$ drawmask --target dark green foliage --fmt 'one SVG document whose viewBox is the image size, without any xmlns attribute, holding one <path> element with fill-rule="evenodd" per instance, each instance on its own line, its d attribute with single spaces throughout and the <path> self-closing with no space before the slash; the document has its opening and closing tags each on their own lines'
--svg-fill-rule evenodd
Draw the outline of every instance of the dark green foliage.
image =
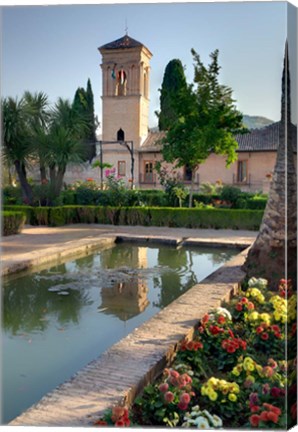
<svg viewBox="0 0 298 432">
<path fill-rule="evenodd" d="M 96 154 L 95 141 L 95 132 L 96 124 L 95 126 L 94 103 L 94 98 L 92 89 L 90 79 L 88 79 L 86 91 L 82 86 L 78 88 L 75 94 L 73 102 L 73 107 L 86 121 L 87 125 L 84 136 L 84 143 L 87 149 L 86 154 L 86 160 L 92 160 Z"/>
<path fill-rule="evenodd" d="M 17 205 L 21 205 L 23 201 L 22 198 L 22 193 L 21 188 L 17 187 L 9 186 L 7 186 L 3 188 L 2 193 L 2 203 L 5 205 L 12 205 L 16 204 Z"/>
<path fill-rule="evenodd" d="M 2 234 L 3 236 L 7 236 L 16 234 L 20 233 L 24 225 L 26 219 L 26 215 L 24 212 L 8 211 L 3 211 L 1 212 L 2 220 Z"/>
<path fill-rule="evenodd" d="M 49 208 L 49 225 L 52 226 L 61 226 L 65 225 L 66 221 L 64 209 L 63 207 L 51 207 L 53 208 Z"/>
<path fill-rule="evenodd" d="M 3 208 L 4 211 L 7 211 L 20 212 L 24 213 L 26 217 L 25 222 L 27 224 L 35 225 L 32 222 L 34 221 L 33 216 L 33 210 L 34 208 L 30 206 L 18 205 L 4 205 Z"/>
<path fill-rule="evenodd" d="M 194 84 L 186 87 L 184 91 L 177 94 L 173 102 L 175 110 L 175 116 L 172 120 L 163 142 L 162 154 L 166 162 L 175 163 L 177 167 L 187 166 L 191 170 L 193 179 L 198 168 L 208 157 L 212 153 L 225 155 L 227 167 L 237 159 L 236 152 L 238 145 L 233 135 L 246 131 L 242 124 L 242 114 L 236 109 L 232 95 L 232 90 L 228 87 L 220 84 L 218 79 L 220 67 L 218 63 L 218 49 L 210 54 L 211 62 L 206 68 L 197 53 L 192 50 L 195 65 Z M 189 207 L 192 203 L 193 182 L 192 181 L 189 199 Z"/>
<path fill-rule="evenodd" d="M 42 225 L 47 224 L 51 226 L 60 226 L 65 224 L 80 223 L 94 223 L 120 225 L 132 225 L 161 226 L 195 228 L 235 229 L 258 230 L 262 219 L 263 210 L 207 209 L 191 208 L 147 207 L 138 207 L 86 206 L 40 207 L 10 206 L 5 206 L 5 210 L 24 210 L 26 213 L 26 221 L 32 225 Z"/>
<path fill-rule="evenodd" d="M 186 80 L 183 67 L 181 61 L 177 59 L 173 59 L 167 64 L 164 75 L 161 89 L 160 90 L 160 112 L 156 113 L 158 117 L 158 122 L 159 130 L 167 130 L 175 120 L 176 114 L 175 103 L 175 99 L 180 93 L 185 91 L 187 86 Z"/>
<path fill-rule="evenodd" d="M 242 193 L 240 189 L 236 187 L 227 185 L 224 185 L 220 194 L 220 199 L 227 202 L 231 203 L 232 207 L 235 207 L 236 202 Z"/>
</svg>

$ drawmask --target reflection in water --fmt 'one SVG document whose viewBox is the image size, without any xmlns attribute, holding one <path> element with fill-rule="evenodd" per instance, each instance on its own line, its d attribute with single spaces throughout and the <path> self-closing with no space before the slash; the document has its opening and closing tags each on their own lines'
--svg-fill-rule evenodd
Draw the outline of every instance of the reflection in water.
<svg viewBox="0 0 298 432">
<path fill-rule="evenodd" d="M 149 301 L 147 297 L 148 291 L 148 287 L 146 282 L 136 277 L 131 279 L 129 282 L 123 282 L 117 283 L 111 288 L 102 288 L 101 292 L 102 302 L 99 309 L 108 314 L 112 314 L 118 317 L 120 320 L 125 321 L 143 312 L 149 304 Z"/>
<path fill-rule="evenodd" d="M 207 276 L 235 253 L 227 250 L 189 248 L 189 249 L 160 246 L 143 247 L 130 244 L 121 244 L 91 255 L 35 273 L 5 279 L 3 286 L 2 339 L 3 343 L 3 405 L 4 422 L 8 422 L 38 400 L 47 392 L 67 379 L 74 373 L 171 302 L 181 294 Z"/>
</svg>

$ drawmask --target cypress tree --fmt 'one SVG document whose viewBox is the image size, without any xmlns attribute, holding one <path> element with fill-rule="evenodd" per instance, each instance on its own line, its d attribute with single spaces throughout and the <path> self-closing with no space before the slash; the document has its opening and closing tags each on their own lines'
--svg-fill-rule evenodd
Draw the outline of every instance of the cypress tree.
<svg viewBox="0 0 298 432">
<path fill-rule="evenodd" d="M 80 87 L 77 90 L 74 97 L 73 104 L 74 109 L 78 111 L 86 120 L 87 124 L 86 133 L 84 138 L 86 146 L 88 146 L 87 159 L 90 163 L 96 154 L 95 139 L 95 127 L 94 104 L 94 98 L 90 80 L 88 78 L 86 91 L 84 88 Z"/>
<path fill-rule="evenodd" d="M 185 91 L 187 86 L 183 65 L 179 59 L 172 59 L 166 67 L 163 79 L 162 86 L 160 90 L 160 113 L 156 112 L 159 120 L 158 127 L 159 125 L 159 130 L 167 130 L 170 126 L 176 116 L 176 112 L 174 104 L 175 99 L 179 96 L 180 93 Z"/>
</svg>

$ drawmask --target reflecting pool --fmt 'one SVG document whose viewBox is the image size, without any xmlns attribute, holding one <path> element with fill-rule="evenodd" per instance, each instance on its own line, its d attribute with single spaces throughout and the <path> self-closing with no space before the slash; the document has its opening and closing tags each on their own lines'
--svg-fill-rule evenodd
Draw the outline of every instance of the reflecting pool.
<svg viewBox="0 0 298 432">
<path fill-rule="evenodd" d="M 76 372 L 107 349 L 186 291 L 211 273 L 236 254 L 237 250 L 201 248 L 178 248 L 166 246 L 147 246 L 121 243 L 109 249 L 99 251 L 89 256 L 54 266 L 46 270 L 5 279 L 2 288 L 2 353 L 3 371 L 2 376 L 3 422 L 7 423 L 37 401 L 45 394 L 69 378 Z"/>
</svg>

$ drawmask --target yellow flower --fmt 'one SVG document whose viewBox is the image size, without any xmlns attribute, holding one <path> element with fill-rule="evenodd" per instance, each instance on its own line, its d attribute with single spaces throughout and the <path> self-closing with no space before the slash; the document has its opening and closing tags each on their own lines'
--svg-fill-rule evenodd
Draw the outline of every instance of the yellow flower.
<svg viewBox="0 0 298 432">
<path fill-rule="evenodd" d="M 233 402 L 237 401 L 237 397 L 236 394 L 232 393 L 231 392 L 228 396 L 228 399 Z"/>
<path fill-rule="evenodd" d="M 216 385 L 217 385 L 219 380 L 217 378 L 213 377 L 212 377 L 208 380 L 207 384 L 208 382 L 208 385 L 213 385 L 211 386 Z"/>
<path fill-rule="evenodd" d="M 240 373 L 237 367 L 234 367 L 232 371 L 232 374 L 236 376 L 240 376 Z"/>
<path fill-rule="evenodd" d="M 240 389 L 238 384 L 234 382 L 233 382 L 230 388 L 230 391 L 233 393 L 238 393 L 236 394 L 240 393 Z"/>
<path fill-rule="evenodd" d="M 278 311 L 274 311 L 273 314 L 273 316 L 276 321 L 280 321 L 281 319 L 281 315 Z"/>
<path fill-rule="evenodd" d="M 215 401 L 218 397 L 218 396 L 217 392 L 213 391 L 209 393 L 209 399 L 213 401 Z"/>
<path fill-rule="evenodd" d="M 255 367 L 253 363 L 248 363 L 247 366 L 246 370 L 250 371 L 250 372 L 255 370 Z"/>
<path fill-rule="evenodd" d="M 255 378 L 251 375 L 248 375 L 246 379 L 247 380 L 253 383 L 255 382 Z"/>
<path fill-rule="evenodd" d="M 267 313 L 263 313 L 261 314 L 260 314 L 259 318 L 266 323 L 270 324 L 270 315 Z"/>
<path fill-rule="evenodd" d="M 259 313 L 255 311 L 251 313 L 248 315 L 249 322 L 250 321 L 254 321 L 258 320 L 259 316 Z"/>
</svg>

